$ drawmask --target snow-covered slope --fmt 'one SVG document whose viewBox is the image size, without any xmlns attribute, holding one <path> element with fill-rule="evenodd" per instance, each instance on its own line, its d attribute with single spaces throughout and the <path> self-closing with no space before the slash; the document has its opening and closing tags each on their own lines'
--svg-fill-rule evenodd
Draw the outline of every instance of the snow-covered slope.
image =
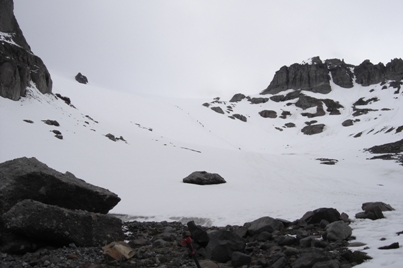
<svg viewBox="0 0 403 268">
<path fill-rule="evenodd" d="M 297 99 L 286 102 L 269 101 L 261 104 L 251 104 L 247 99 L 237 102 L 197 99 L 173 99 L 131 94 L 77 83 L 74 79 L 53 75 L 53 92 L 69 98 L 73 107 L 53 95 L 42 95 L 32 85 L 27 96 L 18 102 L 0 98 L 0 162 L 24 156 L 34 157 L 60 172 L 69 171 L 88 182 L 108 189 L 118 194 L 123 199 L 112 212 L 125 214 L 147 220 L 185 220 L 195 217 L 200 224 L 212 225 L 239 224 L 265 216 L 294 220 L 301 217 L 306 211 L 322 207 L 333 207 L 354 217 L 364 202 L 381 201 L 389 204 L 397 210 L 385 213 L 386 218 L 375 223 L 359 219 L 353 223 L 354 233 L 359 241 L 368 243 L 370 255 L 378 258 L 362 267 L 393 266 L 403 260 L 401 249 L 393 251 L 387 259 L 378 254 L 377 246 L 403 240 L 395 233 L 402 230 L 403 215 L 401 166 L 393 161 L 367 160 L 371 155 L 362 149 L 402 139 L 403 133 L 395 130 L 403 124 L 402 98 L 393 88 L 383 89 L 381 85 L 366 87 L 357 85 L 351 89 L 343 89 L 333 84 L 331 93 L 325 95 L 303 92 L 315 98 L 330 98 L 342 104 L 341 114 L 309 118 L 301 115 L 304 111 L 293 104 Z M 202 170 L 220 174 L 228 183 L 214 186 L 199 186 L 182 183 L 182 179 L 194 171 Z M 363 97 L 365 101 L 375 97 L 380 100 L 365 105 L 365 108 L 376 110 L 354 117 L 353 103 Z M 324 132 L 313 135 L 304 135 L 301 130 L 311 119 L 325 124 Z M 264 109 L 276 111 L 279 116 L 284 109 L 292 114 L 284 118 L 263 118 L 258 113 Z M 339 160 L 335 165 L 322 165 L 319 157 Z M 232 114 L 243 114 L 248 122 L 229 118 Z M 348 119 L 356 120 L 352 126 L 343 127 L 341 123 Z M 61 126 L 48 125 L 42 120 L 56 120 Z M 211 106 L 222 107 L 224 114 L 213 112 Z M 62 139 L 56 138 L 53 130 L 61 131 Z M 118 139 L 112 142 L 106 134 L 112 134 Z M 283 127 L 290 122 L 297 127 Z M 383 236 L 387 241 L 378 241 Z M 202 106 L 210 102 L 210 107 Z"/>
</svg>

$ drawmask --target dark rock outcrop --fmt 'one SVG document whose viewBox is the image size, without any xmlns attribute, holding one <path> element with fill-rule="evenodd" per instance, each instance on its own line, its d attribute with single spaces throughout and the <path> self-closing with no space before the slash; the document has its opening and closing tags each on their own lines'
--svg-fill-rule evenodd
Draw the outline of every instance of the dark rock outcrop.
<svg viewBox="0 0 403 268">
<path fill-rule="evenodd" d="M 120 219 L 114 217 L 101 214 L 92 213 L 80 210 L 75 211 L 54 206 L 31 200 L 23 200 L 14 206 L 2 216 L 5 227 L 10 231 L 23 235 L 31 239 L 40 241 L 49 245 L 64 246 L 73 243 L 78 246 L 100 246 L 105 245 L 113 241 L 119 241 L 125 239 L 121 227 L 122 223 Z"/>
<path fill-rule="evenodd" d="M 82 180 L 77 178 L 71 173 L 67 172 L 63 174 L 53 169 L 42 163 L 35 158 L 26 158 L 24 157 L 4 162 L 0 164 L 0 199 L 0 214 L 5 213 L 18 202 L 25 199 L 32 199 L 44 203 L 70 209 L 78 209 L 100 213 L 106 213 L 114 207 L 120 200 L 118 196 L 106 189 L 89 184 Z"/>
<path fill-rule="evenodd" d="M 313 125 L 305 126 L 305 127 L 301 129 L 301 133 L 302 132 L 307 135 L 311 135 L 318 134 L 324 131 L 325 124 L 315 124 Z"/>
<path fill-rule="evenodd" d="M 267 232 L 271 233 L 275 231 L 281 230 L 284 228 L 284 224 L 280 221 L 276 219 L 267 216 L 258 219 L 250 223 L 250 225 L 247 230 L 248 235 L 252 236 L 263 232 Z"/>
<path fill-rule="evenodd" d="M 224 114 L 224 112 L 221 107 L 215 106 L 217 107 L 211 107 L 212 110 L 218 113 L 223 114 Z"/>
<path fill-rule="evenodd" d="M 325 94 L 331 92 L 330 79 L 337 85 L 344 88 L 352 88 L 354 78 L 356 83 L 366 86 L 383 82 L 387 80 L 392 80 L 399 81 L 403 79 L 403 59 L 394 59 L 385 65 L 381 63 L 374 65 L 368 60 L 363 61 L 360 65 L 356 66 L 350 64 L 346 64 L 343 60 L 335 59 L 329 59 L 322 62 L 319 57 L 313 57 L 311 63 L 301 64 L 293 64 L 289 67 L 285 66 L 281 67 L 275 74 L 269 86 L 259 94 L 275 94 L 289 89 L 310 91 Z M 283 101 L 278 95 L 273 98 L 269 98 L 275 101 Z"/>
<path fill-rule="evenodd" d="M 330 79 L 329 72 L 326 65 L 317 56 L 312 59 L 312 64 L 294 64 L 289 67 L 283 66 L 280 70 L 276 72 L 273 79 L 268 88 L 264 90 L 261 94 L 276 94 L 282 91 L 289 89 L 297 89 L 304 90 L 321 93 L 325 94 L 331 92 L 330 82 L 329 84 Z"/>
<path fill-rule="evenodd" d="M 183 182 L 186 183 L 201 185 L 208 185 L 226 183 L 225 179 L 218 174 L 214 173 L 209 173 L 205 171 L 197 171 L 190 174 L 190 175 L 183 179 Z"/>
<path fill-rule="evenodd" d="M 395 142 L 389 143 L 388 143 L 381 145 L 377 145 L 367 149 L 365 149 L 365 151 L 369 151 L 370 153 L 377 154 L 396 153 L 400 153 L 403 152 L 403 139 Z"/>
<path fill-rule="evenodd" d="M 325 220 L 330 223 L 340 220 L 340 214 L 336 209 L 332 208 L 319 208 L 312 211 L 310 211 L 306 212 L 300 220 L 309 224 L 318 224 L 323 220 Z"/>
<path fill-rule="evenodd" d="M 231 115 L 235 118 L 236 118 L 244 122 L 247 122 L 247 120 L 246 116 L 239 114 L 235 114 Z"/>
<path fill-rule="evenodd" d="M 13 100 L 17 100 L 21 97 L 25 96 L 27 87 L 33 82 L 38 90 L 42 93 L 52 93 L 52 82 L 51 77 L 46 67 L 41 59 L 33 54 L 28 44 L 25 39 L 16 19 L 14 15 L 14 5 L 12 0 L 0 0 L 0 33 L 2 41 L 0 44 L 0 96 Z"/>
<path fill-rule="evenodd" d="M 88 82 L 88 81 L 87 77 L 83 75 L 79 72 L 75 77 L 76 81 L 83 84 L 87 84 Z"/>
<path fill-rule="evenodd" d="M 259 111 L 260 116 L 262 116 L 264 118 L 277 118 L 277 112 L 272 110 L 264 110 L 260 112 Z"/>
<path fill-rule="evenodd" d="M 229 102 L 239 102 L 247 97 L 245 95 L 241 93 L 238 93 L 236 94 L 231 98 Z"/>
</svg>

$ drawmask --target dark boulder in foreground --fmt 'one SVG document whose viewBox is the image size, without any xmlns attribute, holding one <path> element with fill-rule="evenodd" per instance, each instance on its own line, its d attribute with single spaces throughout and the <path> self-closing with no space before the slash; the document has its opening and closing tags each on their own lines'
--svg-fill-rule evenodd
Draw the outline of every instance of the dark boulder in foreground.
<svg viewBox="0 0 403 268">
<path fill-rule="evenodd" d="M 64 174 L 50 168 L 36 159 L 24 157 L 4 162 L 0 164 L 0 214 L 5 213 L 18 202 L 25 199 L 32 199 L 44 203 L 70 209 L 77 209 L 100 213 L 107 213 L 121 200 L 118 196 L 106 189 L 89 184 L 82 180 L 77 178 L 71 173 L 67 172 Z"/>
<path fill-rule="evenodd" d="M 209 173 L 205 171 L 197 171 L 190 174 L 190 175 L 183 179 L 183 183 L 188 183 L 200 185 L 208 185 L 226 183 L 226 182 L 223 177 L 222 178 L 219 174 L 213 173 Z"/>
<path fill-rule="evenodd" d="M 325 127 L 325 124 L 313 124 L 315 125 L 311 125 L 305 126 L 305 127 L 301 129 L 301 133 L 302 132 L 306 135 L 312 135 L 322 133 Z"/>
<path fill-rule="evenodd" d="M 98 214 L 80 210 L 75 211 L 41 203 L 33 200 L 23 200 L 11 208 L 7 213 L 3 214 L 4 227 L 13 232 L 42 242 L 46 242 L 50 245 L 54 245 L 61 246 L 73 243 L 78 246 L 102 246 L 116 240 L 124 240 L 124 235 L 121 227 L 122 223 L 120 219 L 108 215 Z"/>
</svg>

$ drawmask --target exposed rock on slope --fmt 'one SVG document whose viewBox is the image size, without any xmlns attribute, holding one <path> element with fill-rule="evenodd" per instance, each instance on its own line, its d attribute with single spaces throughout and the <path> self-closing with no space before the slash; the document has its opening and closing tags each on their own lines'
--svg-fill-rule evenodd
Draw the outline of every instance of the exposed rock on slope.
<svg viewBox="0 0 403 268">
<path fill-rule="evenodd" d="M 12 0 L 0 0 L 0 87 L 0 96 L 14 100 L 18 100 L 21 96 L 25 96 L 27 87 L 33 82 L 38 90 L 43 93 L 52 93 L 52 82 L 51 77 L 46 67 L 41 59 L 33 54 L 30 47 L 26 41 L 15 17 L 13 11 L 14 5 Z"/>
<path fill-rule="evenodd" d="M 331 91 L 330 80 L 332 79 L 335 84 L 345 88 L 349 88 L 353 87 L 353 83 L 354 77 L 356 83 L 367 86 L 379 83 L 388 80 L 393 80 L 400 81 L 403 77 L 403 59 L 394 59 L 385 66 L 383 63 L 373 64 L 367 59 L 358 66 L 347 64 L 342 60 L 336 59 L 329 59 L 324 62 L 318 57 L 311 58 L 311 63 L 299 64 L 293 64 L 289 67 L 285 66 L 275 73 L 274 77 L 270 84 L 261 94 L 275 94 L 290 89 L 294 89 L 303 90 L 326 94 Z"/>
</svg>

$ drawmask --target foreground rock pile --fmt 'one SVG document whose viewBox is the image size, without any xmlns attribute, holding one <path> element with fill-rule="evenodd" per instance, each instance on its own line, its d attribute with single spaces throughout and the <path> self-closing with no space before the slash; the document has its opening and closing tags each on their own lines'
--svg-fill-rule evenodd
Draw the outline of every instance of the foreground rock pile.
<svg viewBox="0 0 403 268">
<path fill-rule="evenodd" d="M 109 267 L 195 267 L 193 256 L 199 261 L 201 267 L 280 267 L 349 268 L 371 258 L 364 253 L 348 249 L 355 243 L 348 215 L 333 208 L 320 208 L 306 213 L 299 219 L 292 222 L 267 216 L 240 226 L 210 227 L 201 227 L 190 221 L 185 225 L 179 222 L 123 222 L 119 219 L 120 215 L 108 215 L 107 212 L 120 201 L 119 197 L 107 190 L 84 182 L 68 172 L 63 174 L 52 169 L 34 158 L 22 158 L 0 163 L 0 268 L 23 267 L 57 267 L 61 268 L 74 267 L 86 268 Z M 384 218 L 383 211 L 394 210 L 390 205 L 379 202 L 371 202 L 362 204 L 362 212 L 356 213 L 355 218 L 374 220 Z M 399 248 L 398 242 L 387 247 L 387 249 Z"/>
</svg>

